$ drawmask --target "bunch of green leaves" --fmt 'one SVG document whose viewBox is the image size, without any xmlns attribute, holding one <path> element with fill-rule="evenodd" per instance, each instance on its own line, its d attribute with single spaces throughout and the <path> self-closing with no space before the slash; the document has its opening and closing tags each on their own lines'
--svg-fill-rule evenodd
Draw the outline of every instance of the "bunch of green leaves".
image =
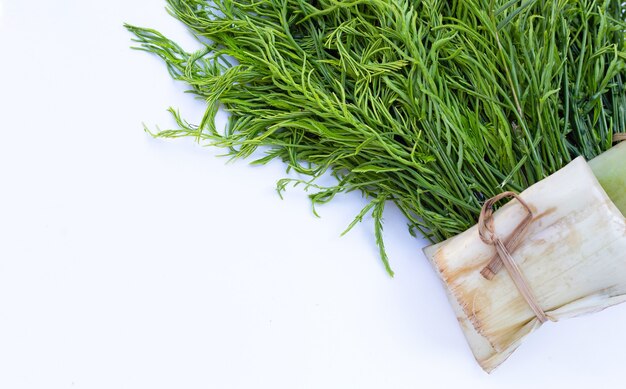
<svg viewBox="0 0 626 389">
<path fill-rule="evenodd" d="M 188 52 L 155 30 L 127 25 L 142 49 L 162 57 L 172 77 L 190 85 L 190 91 L 206 101 L 207 111 L 200 122 L 192 126 L 171 109 L 179 128 L 158 133 L 162 137 L 188 136 L 227 149 L 233 157 L 247 157 L 260 147 L 267 155 L 251 163 L 262 164 L 278 157 L 292 169 L 310 178 L 303 180 L 283 179 L 277 184 L 281 192 L 288 184 L 303 182 L 315 191 L 310 196 L 314 204 L 326 203 L 342 192 L 361 191 L 370 201 L 349 227 L 371 212 L 381 256 L 391 274 L 382 239 L 382 217 L 385 204 L 391 200 L 406 216 L 411 231 L 438 241 L 460 233 L 475 223 L 483 201 L 505 190 L 521 191 L 581 155 L 590 159 L 610 147 L 612 134 L 626 131 L 624 8 L 618 0 L 313 0 L 167 0 L 169 12 L 186 25 L 204 46 L 200 51 Z M 231 115 L 225 132 L 216 129 L 215 117 L 221 104 Z M 329 171 L 336 179 L 336 185 L 321 187 L 315 181 Z"/>
</svg>

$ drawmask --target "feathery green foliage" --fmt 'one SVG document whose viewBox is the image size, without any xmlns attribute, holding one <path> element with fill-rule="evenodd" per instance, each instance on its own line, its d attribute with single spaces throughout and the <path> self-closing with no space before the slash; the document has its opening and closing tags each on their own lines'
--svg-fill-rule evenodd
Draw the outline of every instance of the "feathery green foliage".
<svg viewBox="0 0 626 389">
<path fill-rule="evenodd" d="M 299 173 L 311 177 L 305 181 L 286 179 L 278 183 L 279 192 L 291 184 L 303 182 L 317 191 L 310 196 L 314 204 L 329 202 L 339 193 L 358 190 L 371 200 L 350 227 L 370 212 L 374 219 L 375 235 L 387 270 L 391 273 L 382 241 L 382 215 L 386 201 L 393 201 L 407 217 L 411 233 L 419 232 L 434 242 L 453 236 L 474 224 L 484 200 L 506 190 L 520 191 L 554 172 L 580 154 L 590 159 L 610 147 L 613 132 L 626 132 L 624 8 L 617 0 L 347 0 L 222 0 L 167 0 L 169 12 L 185 24 L 205 47 L 191 54 L 155 30 L 127 25 L 142 49 L 162 57 L 172 77 L 188 84 L 192 92 L 207 102 L 207 111 L 199 124 L 192 126 L 171 109 L 179 128 L 158 133 L 162 137 L 189 136 L 229 150 L 231 156 L 245 158 L 262 146 L 267 156 L 252 162 L 259 165 L 278 157 Z M 221 103 L 231 114 L 226 133 L 219 132 L 213 121 Z M 335 186 L 319 187 L 314 181 L 328 171 L 338 180 Z"/>
</svg>

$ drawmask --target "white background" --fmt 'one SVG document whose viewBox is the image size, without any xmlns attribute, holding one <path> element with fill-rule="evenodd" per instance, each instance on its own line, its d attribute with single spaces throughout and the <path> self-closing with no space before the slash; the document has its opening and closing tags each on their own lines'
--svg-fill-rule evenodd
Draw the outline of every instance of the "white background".
<svg viewBox="0 0 626 389">
<path fill-rule="evenodd" d="M 319 209 L 322 218 L 314 217 L 304 191 L 292 188 L 281 201 L 274 191 L 274 183 L 285 174 L 280 163 L 254 168 L 241 161 L 229 164 L 216 150 L 199 146 L 191 140 L 155 140 L 142 131 L 142 123 L 163 128 L 173 125 L 165 110 L 171 104 L 193 121 L 201 115 L 203 104 L 184 93 L 184 86 L 171 81 L 164 67 L 155 57 L 129 49 L 131 36 L 122 27 L 122 22 L 154 27 L 193 49 L 194 42 L 177 22 L 166 14 L 163 1 L 0 0 L 0 388 L 397 388 L 478 387 L 482 388 L 623 387 L 626 368 L 626 306 L 619 306 L 591 316 L 543 326 L 492 376 L 482 372 L 472 357 L 440 285 L 419 249 L 426 243 L 410 237 L 400 214 L 390 205 L 385 214 L 385 238 L 396 277 L 389 278 L 380 263 L 368 219 L 342 239 L 338 235 L 366 202 L 355 192 Z"/>
</svg>

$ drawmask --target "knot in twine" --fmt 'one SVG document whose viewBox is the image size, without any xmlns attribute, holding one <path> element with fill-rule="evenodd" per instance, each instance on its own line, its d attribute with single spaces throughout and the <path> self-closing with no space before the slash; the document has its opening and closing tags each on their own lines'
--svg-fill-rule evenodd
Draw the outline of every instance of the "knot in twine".
<svg viewBox="0 0 626 389">
<path fill-rule="evenodd" d="M 548 319 L 543 309 L 539 306 L 538 302 L 531 289 L 527 280 L 510 254 L 518 247 L 522 237 L 532 220 L 533 216 L 532 211 L 526 202 L 514 192 L 503 192 L 489 199 L 484 203 L 479 217 L 478 226 L 479 235 L 482 241 L 487 244 L 495 247 L 497 253 L 488 264 L 480 273 L 487 279 L 491 280 L 500 269 L 504 265 L 512 280 L 522 296 L 528 304 L 540 323 L 545 323 Z M 504 198 L 514 198 L 523 206 L 526 211 L 526 215 L 509 236 L 503 240 L 496 234 L 493 219 L 493 208 L 494 204 Z"/>
</svg>

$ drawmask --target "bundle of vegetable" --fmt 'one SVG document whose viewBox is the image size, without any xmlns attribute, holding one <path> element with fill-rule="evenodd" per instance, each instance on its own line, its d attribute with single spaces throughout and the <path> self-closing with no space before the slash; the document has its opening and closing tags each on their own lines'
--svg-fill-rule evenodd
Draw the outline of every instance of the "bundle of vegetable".
<svg viewBox="0 0 626 389">
<path fill-rule="evenodd" d="M 142 48 L 163 58 L 172 77 L 188 84 L 193 92 L 209 105 L 200 123 L 191 125 L 170 108 L 179 128 L 157 133 L 162 137 L 191 136 L 202 142 L 228 149 L 232 157 L 247 157 L 260 147 L 267 155 L 251 163 L 263 164 L 277 157 L 308 179 L 285 179 L 278 182 L 279 193 L 290 184 L 303 183 L 315 192 L 310 196 L 314 205 L 330 201 L 339 193 L 357 190 L 371 200 L 349 227 L 371 212 L 382 261 L 392 275 L 382 241 L 382 215 L 387 200 L 395 203 L 407 218 L 411 234 L 420 233 L 435 243 L 462 233 L 475 223 L 485 200 L 505 191 L 522 191 L 559 170 L 579 156 L 591 159 L 611 147 L 613 134 L 626 132 L 626 57 L 624 7 L 616 0 L 599 1 L 407 0 L 278 0 L 250 1 L 168 0 L 170 13 L 187 25 L 204 47 L 192 54 L 154 30 L 126 25 Z M 593 169 L 613 201 L 624 200 L 624 173 L 607 162 L 616 158 L 606 158 Z M 214 120 L 221 103 L 231 115 L 224 133 L 216 128 Z M 572 198 L 572 207 L 559 211 L 560 216 L 598 201 L 601 197 Z M 484 339 L 497 353 L 518 340 L 519 331 L 505 340 Z M 321 187 L 315 181 L 328 171 L 338 180 L 335 186 Z M 519 308 L 525 316 L 515 323 L 529 324 L 525 307 Z M 596 180 L 582 174 L 579 186 Z M 565 198 L 577 191 L 563 189 Z M 487 288 L 506 288 L 492 283 Z M 553 191 L 543 183 L 542 191 Z"/>
</svg>

